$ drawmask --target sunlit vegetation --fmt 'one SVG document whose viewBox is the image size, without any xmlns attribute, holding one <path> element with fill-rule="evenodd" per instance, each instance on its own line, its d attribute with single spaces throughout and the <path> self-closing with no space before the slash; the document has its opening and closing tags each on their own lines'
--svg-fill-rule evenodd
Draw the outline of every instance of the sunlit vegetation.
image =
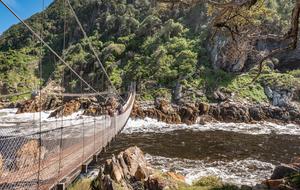
<svg viewBox="0 0 300 190">
<path fill-rule="evenodd" d="M 233 73 L 212 67 L 207 45 L 212 36 L 207 17 L 214 17 L 221 9 L 215 6 L 194 2 L 189 5 L 179 4 L 158 3 L 154 5 L 152 1 L 144 0 L 133 1 L 129 3 L 125 1 L 95 1 L 73 0 L 72 3 L 90 38 L 84 39 L 74 19 L 68 9 L 64 12 L 62 5 L 63 1 L 54 1 L 44 13 L 44 17 L 40 14 L 36 14 L 27 21 L 36 30 L 44 29 L 43 37 L 53 48 L 65 58 L 66 62 L 99 90 L 108 86 L 107 81 L 103 83 L 104 76 L 99 64 L 88 45 L 88 40 L 92 43 L 111 79 L 118 89 L 124 89 L 132 80 L 136 81 L 142 99 L 152 99 L 158 96 L 173 98 L 176 85 L 181 84 L 183 89 L 194 88 L 203 91 L 205 95 L 197 98 L 206 101 L 210 101 L 212 92 L 219 88 L 224 88 L 236 94 L 236 98 L 245 98 L 256 102 L 267 101 L 264 91 L 264 85 L 280 85 L 293 86 L 295 78 L 299 77 L 299 70 L 289 72 L 283 75 L 275 70 L 271 70 L 261 76 L 259 80 L 251 83 L 252 79 L 258 71 L 253 68 L 242 73 Z M 19 92 L 28 89 L 32 89 L 37 83 L 38 73 L 39 43 L 22 25 L 14 25 L 0 37 L 0 58 L 1 82 L 8 86 L 11 91 Z M 289 24 L 290 12 L 293 6 L 293 2 L 287 1 L 272 0 L 267 2 L 261 1 L 251 9 L 243 8 L 237 11 L 238 16 L 228 22 L 229 27 L 239 26 L 238 30 L 243 27 L 256 26 L 270 26 L 269 30 L 274 32 L 287 30 Z M 44 82 L 51 79 L 60 83 L 63 77 L 65 88 L 75 91 L 80 84 L 74 75 L 44 47 L 42 60 L 43 64 L 43 76 Z M 63 20 L 66 15 L 66 46 L 63 50 Z"/>
</svg>

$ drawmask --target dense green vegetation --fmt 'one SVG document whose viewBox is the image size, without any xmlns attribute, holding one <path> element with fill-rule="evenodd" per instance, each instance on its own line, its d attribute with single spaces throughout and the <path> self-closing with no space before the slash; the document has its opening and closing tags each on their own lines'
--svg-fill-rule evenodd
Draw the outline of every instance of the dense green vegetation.
<svg viewBox="0 0 300 190">
<path fill-rule="evenodd" d="M 181 92 L 185 93 L 190 89 L 194 91 L 201 91 L 201 93 L 192 92 L 188 95 L 191 100 L 214 101 L 212 95 L 215 90 L 220 88 L 235 94 L 237 98 L 246 98 L 252 101 L 268 101 L 264 92 L 264 88 L 266 84 L 278 86 L 294 86 L 296 80 L 299 76 L 299 71 L 292 71 L 285 74 L 269 68 L 255 83 L 250 82 L 256 76 L 255 67 L 242 73 L 230 73 L 214 68 L 211 63 L 207 45 L 211 34 L 208 24 L 209 16 L 214 14 L 214 8 L 202 3 L 197 3 L 188 5 L 179 3 L 174 6 L 167 3 L 160 3 L 156 4 L 147 0 L 134 0 L 130 1 L 120 0 L 113 1 L 103 0 L 92 1 L 78 0 L 71 1 L 78 16 L 88 34 L 89 39 L 84 39 L 69 9 L 63 10 L 63 1 L 55 0 L 44 13 L 34 15 L 26 21 L 37 31 L 43 30 L 43 36 L 46 42 L 63 56 L 70 65 L 97 89 L 101 90 L 107 87 L 107 82 L 102 83 L 104 76 L 87 42 L 92 42 L 112 81 L 120 91 L 132 81 L 137 81 L 138 87 L 142 99 L 152 99 L 158 96 L 164 96 L 168 98 L 174 98 L 174 92 L 179 85 L 183 86 Z M 1 89 L 7 89 L 11 92 L 21 92 L 31 89 L 37 85 L 39 49 L 40 45 L 24 26 L 19 24 L 12 27 L 0 37 L 0 71 Z M 257 25 L 266 23 L 276 29 L 286 30 L 288 25 L 289 13 L 292 6 L 292 1 L 284 1 L 274 0 L 266 2 L 258 11 L 242 13 L 252 18 Z M 69 91 L 77 91 L 83 89 L 78 87 L 82 85 L 72 72 L 52 55 L 45 47 L 42 56 L 44 82 L 54 80 L 59 84 L 63 83 L 64 87 Z M 63 49 L 64 30 L 64 19 L 66 22 L 65 49 Z M 266 18 L 261 17 L 261 13 L 268 13 Z M 233 22 L 246 22 L 238 19 Z M 8 93 L 3 90 L 2 93 Z"/>
</svg>

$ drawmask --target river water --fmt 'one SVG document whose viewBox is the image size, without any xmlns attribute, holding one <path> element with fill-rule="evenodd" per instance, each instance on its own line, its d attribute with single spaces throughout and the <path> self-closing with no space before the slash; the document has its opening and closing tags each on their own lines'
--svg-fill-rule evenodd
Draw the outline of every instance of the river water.
<svg viewBox="0 0 300 190">
<path fill-rule="evenodd" d="M 129 120 L 126 127 L 111 145 L 106 153 L 101 155 L 102 161 L 123 150 L 131 146 L 138 146 L 145 152 L 147 160 L 151 163 L 154 168 L 165 171 L 173 171 L 178 172 L 185 176 L 188 183 L 204 176 L 213 175 L 217 176 L 227 182 L 237 184 L 254 185 L 267 178 L 269 178 L 275 166 L 281 163 L 289 163 L 293 157 L 300 156 L 300 126 L 294 125 L 278 125 L 270 123 L 250 124 L 220 123 L 214 123 L 203 125 L 171 125 L 151 119 L 147 118 L 142 120 Z M 11 136 L 30 133 L 39 130 L 33 124 L 39 121 L 39 116 L 45 122 L 44 129 L 52 129 L 56 120 L 47 118 L 51 114 L 47 112 L 40 114 L 15 114 L 16 109 L 8 109 L 6 110 L 0 110 L 0 133 Z M 69 117 L 65 118 L 64 124 L 73 126 L 87 119 L 81 116 L 81 111 Z M 92 169 L 91 172 L 93 176 L 97 175 L 96 170 Z M 30 127 L 23 124 L 28 122 Z M 25 126 L 20 127 L 20 123 Z"/>
<path fill-rule="evenodd" d="M 194 125 L 190 126 L 184 125 L 170 125 L 151 119 L 143 120 L 130 120 L 125 128 L 115 141 L 111 145 L 106 153 L 101 157 L 104 159 L 109 157 L 113 154 L 117 154 L 121 151 L 131 146 L 138 146 L 145 152 L 147 160 L 152 164 L 154 168 L 166 171 L 173 171 L 178 172 L 185 176 L 188 183 L 204 176 L 213 175 L 220 177 L 227 182 L 237 184 L 254 185 L 265 179 L 270 177 L 275 166 L 281 163 L 289 163 L 292 158 L 300 155 L 300 126 L 292 125 L 283 126 L 269 123 L 251 124 L 218 123 L 203 125 Z"/>
</svg>

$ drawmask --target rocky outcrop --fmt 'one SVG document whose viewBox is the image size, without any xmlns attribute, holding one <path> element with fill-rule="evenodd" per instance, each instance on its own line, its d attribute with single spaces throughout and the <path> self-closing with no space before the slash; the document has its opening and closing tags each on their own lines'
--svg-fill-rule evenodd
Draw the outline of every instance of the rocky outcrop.
<svg viewBox="0 0 300 190">
<path fill-rule="evenodd" d="M 57 109 L 53 112 L 51 113 L 49 117 L 57 117 L 68 116 L 78 111 L 81 107 L 81 102 L 78 100 L 72 100 L 66 103 L 62 106 Z"/>
<path fill-rule="evenodd" d="M 211 105 L 209 112 L 209 114 L 213 116 L 216 119 L 220 121 L 229 122 L 250 122 L 251 120 L 251 116 L 250 116 L 248 107 L 244 106 L 241 103 L 225 102 L 220 104 Z"/>
<path fill-rule="evenodd" d="M 228 100 L 217 104 L 212 104 L 202 103 L 190 104 L 172 105 L 164 100 L 161 100 L 160 103 L 155 103 L 156 106 L 141 107 L 139 103 L 136 104 L 132 113 L 132 117 L 137 118 L 143 118 L 148 117 L 156 119 L 163 122 L 175 124 L 182 123 L 190 124 L 199 123 L 203 124 L 207 122 L 221 121 L 222 122 L 244 122 L 246 123 L 262 121 L 278 122 L 283 123 L 283 122 L 300 124 L 300 109 L 298 105 L 290 104 L 284 107 L 273 106 L 268 104 L 256 104 L 245 102 L 232 101 Z"/>
<path fill-rule="evenodd" d="M 134 186 L 138 185 L 138 182 L 142 182 L 147 180 L 152 173 L 152 169 L 145 159 L 144 154 L 139 148 L 135 147 L 131 147 L 126 150 L 120 153 L 116 156 L 114 156 L 110 159 L 106 160 L 103 172 L 100 172 L 97 180 L 99 181 L 98 189 L 114 189 L 118 186 L 122 187 L 122 189 L 133 189 Z"/>
<path fill-rule="evenodd" d="M 40 147 L 38 141 L 36 140 L 31 140 L 29 141 L 23 145 L 21 147 L 16 153 L 16 157 L 14 163 L 14 164 L 17 170 L 18 169 L 33 166 L 33 165 L 38 163 L 39 158 L 44 159 L 46 153 L 46 149 L 44 147 Z"/>
<path fill-rule="evenodd" d="M 199 110 L 198 109 L 196 106 L 197 105 L 191 104 L 186 104 L 182 106 L 181 106 L 179 110 L 179 115 L 181 119 L 182 122 L 190 125 L 195 123 L 196 122 Z"/>
<path fill-rule="evenodd" d="M 278 166 L 274 169 L 273 173 L 270 179 L 264 181 L 263 184 L 267 185 L 268 189 L 280 189 L 284 190 L 293 189 L 300 189 L 300 157 L 292 159 L 292 164 L 282 164 Z"/>
<path fill-rule="evenodd" d="M 18 104 L 18 109 L 17 114 L 24 113 L 29 113 L 38 112 L 44 110 L 52 110 L 58 108 L 61 104 L 62 106 L 62 101 L 58 97 L 50 96 L 45 95 L 47 94 L 43 94 L 40 96 L 35 96 L 33 97 L 29 100 L 27 100 Z"/>
<path fill-rule="evenodd" d="M 105 175 L 109 175 L 112 179 L 118 183 L 120 183 L 124 180 L 130 180 L 139 181 L 147 179 L 151 173 L 151 172 L 150 168 L 145 159 L 144 154 L 139 148 L 135 147 L 132 147 L 120 153 L 117 157 L 113 156 L 112 159 L 107 160 L 104 167 L 104 173 Z"/>
<path fill-rule="evenodd" d="M 104 170 L 100 172 L 96 180 L 97 181 L 95 189 L 104 190 L 114 190 L 118 189 L 131 190 L 145 189 L 152 190 L 162 190 L 167 188 L 172 189 L 178 189 L 174 188 L 178 182 L 184 183 L 185 179 L 182 175 L 173 172 L 169 172 L 163 173 L 155 171 L 151 166 L 146 160 L 142 151 L 137 147 L 131 147 L 115 156 L 110 159 L 106 160 L 104 166 Z"/>
<path fill-rule="evenodd" d="M 266 86 L 265 89 L 265 93 L 267 96 L 271 101 L 273 106 L 285 107 L 290 105 L 293 98 L 293 94 L 295 94 L 295 89 L 291 89 L 277 88 L 272 88 L 268 86 Z"/>
<path fill-rule="evenodd" d="M 238 39 L 232 40 L 230 37 L 221 35 L 217 35 L 214 39 L 213 43 L 208 47 L 210 51 L 210 55 L 213 65 L 214 68 L 218 69 L 222 69 L 231 72 L 240 72 L 244 69 L 250 53 L 252 48 L 252 42 L 249 40 L 244 40 L 247 39 L 242 37 L 238 37 L 242 39 Z M 237 49 L 240 50 L 249 50 L 247 51 L 237 51 Z"/>
<path fill-rule="evenodd" d="M 96 101 L 92 102 L 87 108 L 84 112 L 84 115 L 92 116 L 107 115 L 112 115 L 116 112 L 118 111 L 120 112 L 124 111 L 122 109 L 122 105 L 120 104 L 119 103 L 116 98 L 111 97 L 104 103 L 100 104 Z"/>
<path fill-rule="evenodd" d="M 177 109 L 170 109 L 169 110 L 170 106 L 168 102 L 168 106 L 164 105 L 165 103 L 164 102 L 166 101 L 161 101 L 163 102 L 162 105 L 159 105 L 159 103 L 156 103 L 156 106 L 152 106 L 148 107 L 145 109 L 137 102 L 135 104 L 132 111 L 131 116 L 135 118 L 143 118 L 148 117 L 157 119 L 160 121 L 161 121 L 172 124 L 177 124 L 181 123 L 181 119 L 179 115 L 176 110 Z"/>
<path fill-rule="evenodd" d="M 283 164 L 279 166 L 277 166 L 273 172 L 272 176 L 271 177 L 272 180 L 276 180 L 281 179 L 285 177 L 287 177 L 293 174 L 298 173 L 300 172 L 300 163 L 295 163 L 291 164 Z"/>
<path fill-rule="evenodd" d="M 291 70 L 300 69 L 300 64 L 299 66 L 300 58 L 300 42 L 298 42 L 298 47 L 296 49 L 292 50 L 286 51 L 282 53 L 277 56 L 279 60 L 279 64 L 277 64 L 275 68 L 279 70 L 284 71 Z"/>
</svg>

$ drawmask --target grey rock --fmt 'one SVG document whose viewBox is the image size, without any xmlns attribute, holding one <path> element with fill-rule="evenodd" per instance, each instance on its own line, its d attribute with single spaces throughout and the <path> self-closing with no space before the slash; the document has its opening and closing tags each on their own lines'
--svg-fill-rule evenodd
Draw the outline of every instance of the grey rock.
<svg viewBox="0 0 300 190">
<path fill-rule="evenodd" d="M 264 90 L 266 95 L 266 96 L 271 99 L 273 98 L 273 92 L 269 86 L 267 86 L 267 88 L 266 86 Z"/>
<path fill-rule="evenodd" d="M 251 189 L 256 190 L 268 190 L 269 189 L 267 185 L 263 184 L 258 184 L 256 185 Z"/>
<path fill-rule="evenodd" d="M 281 179 L 295 173 L 300 172 L 300 168 L 298 168 L 292 165 L 282 164 L 283 165 L 278 166 L 275 168 L 271 177 L 271 179 Z"/>
</svg>

